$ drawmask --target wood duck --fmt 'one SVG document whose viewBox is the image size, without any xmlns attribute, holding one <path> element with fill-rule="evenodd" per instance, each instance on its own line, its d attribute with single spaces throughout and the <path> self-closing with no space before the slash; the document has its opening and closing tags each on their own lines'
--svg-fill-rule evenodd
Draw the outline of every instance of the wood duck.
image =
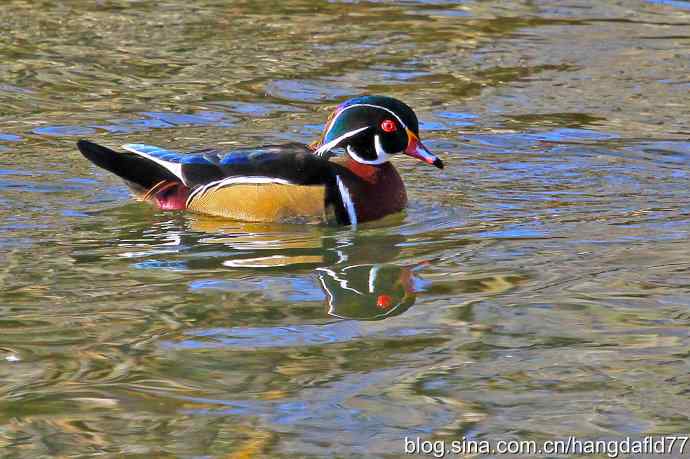
<svg viewBox="0 0 690 459">
<path fill-rule="evenodd" d="M 82 154 L 96 165 L 121 177 L 139 199 L 147 201 L 164 210 L 186 210 L 249 222 L 334 223 L 349 225 L 375 220 L 402 210 L 408 202 L 403 181 L 389 160 L 394 154 L 403 153 L 442 169 L 442 161 L 426 149 L 419 139 L 418 119 L 412 109 L 401 101 L 385 96 L 365 96 L 348 100 L 337 107 L 328 119 L 320 139 L 308 146 L 299 144 L 269 145 L 249 150 L 228 151 L 206 150 L 184 153 L 141 144 L 125 144 L 121 153 L 85 140 L 80 140 L 77 145 Z M 346 152 L 343 156 L 335 156 L 334 150 L 341 148 Z"/>
</svg>

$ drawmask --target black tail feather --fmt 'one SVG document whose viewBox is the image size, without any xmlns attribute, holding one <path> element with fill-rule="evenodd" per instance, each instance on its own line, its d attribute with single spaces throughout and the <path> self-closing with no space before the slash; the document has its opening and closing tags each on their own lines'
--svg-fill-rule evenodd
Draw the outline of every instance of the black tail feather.
<svg viewBox="0 0 690 459">
<path fill-rule="evenodd" d="M 160 165 L 148 159 L 130 152 L 126 152 L 120 153 L 92 142 L 85 140 L 78 140 L 77 147 L 84 156 L 96 165 L 115 174 L 123 179 L 130 184 L 138 186 L 144 189 L 149 189 L 163 180 L 174 181 L 181 181 L 175 175 Z"/>
</svg>

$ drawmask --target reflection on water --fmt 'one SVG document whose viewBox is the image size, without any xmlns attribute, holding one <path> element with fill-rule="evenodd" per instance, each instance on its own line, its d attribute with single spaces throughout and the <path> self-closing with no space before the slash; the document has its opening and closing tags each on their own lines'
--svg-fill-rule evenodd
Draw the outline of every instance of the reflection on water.
<svg viewBox="0 0 690 459">
<path fill-rule="evenodd" d="M 407 268 L 402 268 L 392 265 L 354 265 L 345 267 L 337 271 L 327 268 L 318 268 L 320 282 L 327 295 L 328 307 L 328 314 L 338 318 L 362 320 L 378 320 L 399 315 L 413 305 L 416 299 L 412 271 Z"/>
<path fill-rule="evenodd" d="M 325 300 L 327 314 L 336 318 L 362 320 L 378 320 L 401 314 L 414 304 L 416 293 L 425 282 L 412 273 L 422 267 L 410 268 L 385 263 L 400 255 L 400 246 L 406 239 L 401 236 L 358 237 L 355 232 L 351 234 L 343 233 L 335 237 L 326 237 L 320 227 L 305 231 L 308 236 L 272 232 L 276 225 L 225 222 L 201 216 L 192 226 L 198 230 L 213 231 L 211 236 L 199 240 L 206 244 L 222 244 L 233 249 L 231 257 L 222 261 L 223 267 L 255 270 L 285 268 L 294 272 L 314 268 L 307 280 L 301 276 L 284 283 L 273 273 L 268 277 L 263 277 L 257 272 L 249 279 L 220 280 L 212 279 L 198 281 L 192 284 L 195 290 L 253 291 L 262 288 L 268 300 L 279 301 L 281 297 L 294 302 L 314 300 L 316 285 L 321 287 L 323 294 L 317 294 L 316 298 Z M 179 266 L 157 262 L 157 266 L 172 269 Z M 360 264 L 366 259 L 377 264 L 368 263 Z M 146 267 L 152 267 L 151 262 L 146 262 Z M 287 287 L 281 290 L 281 283 Z M 354 265 L 350 260 L 356 260 Z"/>
<path fill-rule="evenodd" d="M 274 3 L 246 1 L 140 2 L 123 0 L 46 2 L 7 0 L 0 11 L 0 457 L 401 457 L 404 436 L 435 439 L 535 440 L 685 434 L 690 431 L 687 366 L 690 349 L 688 164 L 690 160 L 687 47 L 690 34 L 690 8 L 687 1 L 567 2 L 409 0 L 405 2 L 292 0 Z M 418 111 L 426 144 L 448 164 L 440 173 L 401 158 L 395 162 L 407 184 L 410 206 L 405 213 L 356 228 L 245 224 L 152 209 L 131 200 L 121 181 L 85 162 L 73 144 L 82 135 L 110 146 L 141 141 L 180 150 L 214 146 L 225 149 L 288 141 L 309 142 L 317 136 L 328 112 L 344 97 L 379 92 L 404 99 Z"/>
</svg>

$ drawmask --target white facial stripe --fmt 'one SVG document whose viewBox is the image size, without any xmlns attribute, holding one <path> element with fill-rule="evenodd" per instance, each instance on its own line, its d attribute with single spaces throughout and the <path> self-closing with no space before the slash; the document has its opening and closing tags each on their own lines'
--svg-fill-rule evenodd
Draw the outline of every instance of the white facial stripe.
<svg viewBox="0 0 690 459">
<path fill-rule="evenodd" d="M 336 175 L 336 179 L 338 188 L 340 193 L 343 204 L 348 214 L 349 219 L 352 226 L 357 226 L 357 219 L 356 210 L 350 194 L 347 188 L 342 181 L 339 175 Z"/>
<path fill-rule="evenodd" d="M 206 184 L 194 190 L 189 196 L 186 202 L 188 207 L 191 201 L 196 197 L 204 194 L 210 189 L 214 188 L 214 191 L 224 186 L 236 184 L 270 184 L 268 183 L 287 185 L 292 183 L 284 179 L 260 176 L 241 176 L 239 177 L 229 177 Z"/>
<path fill-rule="evenodd" d="M 330 125 L 324 135 L 325 138 L 328 134 L 335 124 L 337 119 L 346 111 L 352 108 L 359 107 L 368 107 L 380 109 L 385 111 L 389 113 L 398 120 L 398 121 L 403 127 L 403 128 L 407 129 L 406 125 L 398 115 L 389 109 L 385 107 L 372 104 L 354 104 L 346 107 L 342 110 L 330 121 Z M 321 150 L 321 148 L 318 149 Z"/>
<path fill-rule="evenodd" d="M 407 128 L 406 124 L 402 120 L 398 115 L 389 109 L 385 107 L 372 104 L 354 104 L 346 107 L 342 110 L 331 120 L 329 130 L 324 134 L 327 135 L 330 130 L 334 126 L 337 119 L 346 111 L 352 108 L 361 107 L 369 107 L 383 110 L 389 113 L 399 121 L 403 128 Z"/>
<path fill-rule="evenodd" d="M 358 162 L 369 165 L 380 165 L 390 160 L 390 155 L 382 147 L 378 134 L 375 138 L 375 146 L 377 157 L 375 160 L 366 160 L 360 156 L 348 145 L 347 150 L 349 155 Z M 329 121 L 329 125 L 324 135 L 325 138 L 335 125 L 338 118 L 346 111 L 352 108 L 359 107 L 369 107 L 379 109 L 387 112 L 393 116 L 406 130 L 409 130 L 406 125 L 398 115 L 391 110 L 382 106 L 371 104 L 354 104 L 346 107 L 337 114 L 333 119 Z M 323 145 L 316 150 L 315 154 L 320 155 L 334 148 L 345 139 L 353 136 L 368 128 L 364 127 L 347 133 Z"/>
<path fill-rule="evenodd" d="M 369 125 L 361 128 L 350 131 L 331 141 L 323 145 L 316 150 L 313 154 L 320 155 L 334 148 L 343 140 L 347 138 L 352 137 L 369 128 Z"/>
</svg>

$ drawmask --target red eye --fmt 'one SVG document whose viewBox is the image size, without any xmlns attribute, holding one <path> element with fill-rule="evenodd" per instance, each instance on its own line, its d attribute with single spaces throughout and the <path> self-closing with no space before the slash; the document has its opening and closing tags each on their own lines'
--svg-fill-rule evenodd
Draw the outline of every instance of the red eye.
<svg viewBox="0 0 690 459">
<path fill-rule="evenodd" d="M 392 299 L 391 296 L 384 294 L 378 296 L 376 306 L 380 309 L 385 309 L 383 310 L 390 308 Z"/>
<path fill-rule="evenodd" d="M 394 121 L 390 119 L 385 119 L 381 124 L 381 129 L 385 132 L 389 132 L 387 133 L 393 132 L 397 130 L 397 126 Z"/>
</svg>

